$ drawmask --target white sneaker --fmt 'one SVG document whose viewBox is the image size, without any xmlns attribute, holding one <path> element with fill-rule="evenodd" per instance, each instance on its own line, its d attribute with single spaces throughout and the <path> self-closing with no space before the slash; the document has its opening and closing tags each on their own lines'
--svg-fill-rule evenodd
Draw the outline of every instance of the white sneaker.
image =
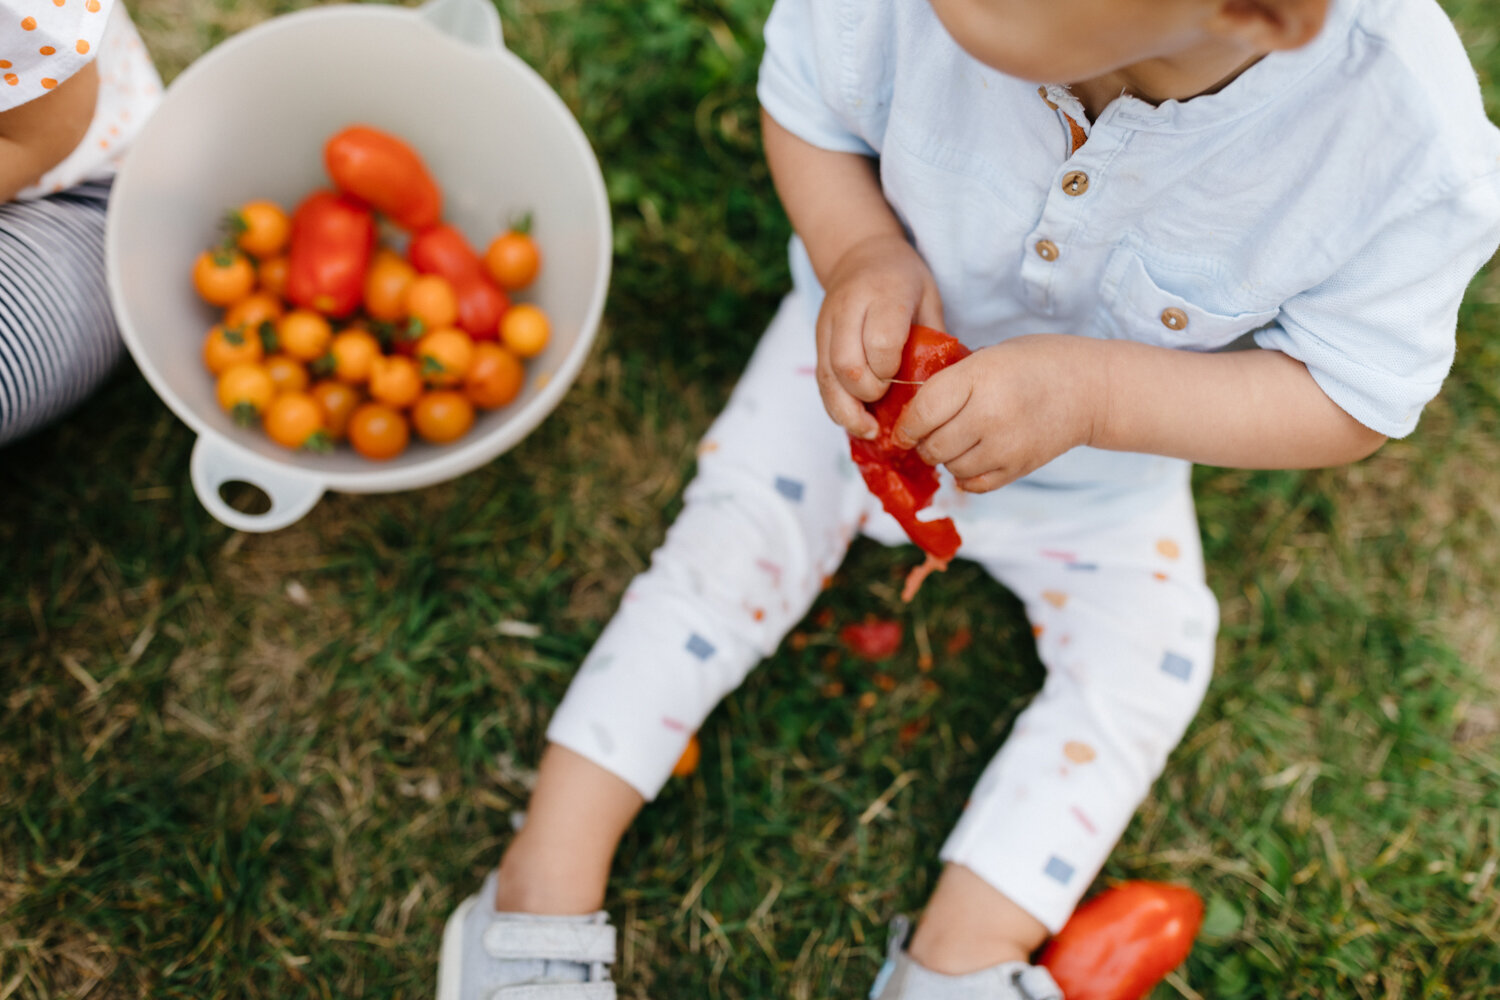
<svg viewBox="0 0 1500 1000">
<path fill-rule="evenodd" d="M 1046 969 L 1018 961 L 1007 962 L 961 976 L 949 976 L 929 970 L 912 960 L 903 948 L 910 929 L 910 921 L 904 916 L 897 916 L 892 922 L 886 963 L 880 971 L 869 995 L 869 1000 L 1063 1000 L 1063 995 Z"/>
<path fill-rule="evenodd" d="M 451 915 L 445 927 L 439 966 L 437 1000 L 616 1000 L 616 990 L 607 968 L 616 958 L 615 933 L 606 912 L 567 917 L 498 912 L 495 907 L 497 872 L 492 870 L 477 895 L 467 898 Z"/>
</svg>

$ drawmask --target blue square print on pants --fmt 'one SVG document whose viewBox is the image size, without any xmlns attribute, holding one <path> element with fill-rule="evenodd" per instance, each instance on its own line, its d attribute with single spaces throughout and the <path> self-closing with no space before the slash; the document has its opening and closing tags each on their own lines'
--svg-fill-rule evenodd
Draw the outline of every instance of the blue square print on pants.
<svg viewBox="0 0 1500 1000">
<path fill-rule="evenodd" d="M 803 499 L 804 491 L 804 483 L 784 477 L 777 477 L 775 481 L 775 490 L 790 501 L 799 502 Z"/>
<path fill-rule="evenodd" d="M 1075 872 L 1074 866 L 1056 856 L 1051 856 L 1044 869 L 1044 874 L 1063 885 L 1068 885 Z"/>
<path fill-rule="evenodd" d="M 1179 654 L 1168 652 L 1164 657 L 1160 666 L 1161 671 L 1186 682 L 1191 675 L 1192 667 L 1191 661 Z"/>
<path fill-rule="evenodd" d="M 714 645 L 700 635 L 692 633 L 686 644 L 687 651 L 695 657 L 705 661 L 711 657 L 715 651 Z"/>
</svg>

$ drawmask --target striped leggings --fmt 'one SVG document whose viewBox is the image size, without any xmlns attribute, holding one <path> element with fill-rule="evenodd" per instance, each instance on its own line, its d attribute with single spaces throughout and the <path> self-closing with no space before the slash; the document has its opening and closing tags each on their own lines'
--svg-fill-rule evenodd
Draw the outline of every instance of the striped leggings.
<svg viewBox="0 0 1500 1000">
<path fill-rule="evenodd" d="M 104 265 L 105 214 L 110 190 L 109 182 L 90 181 L 45 199 L 0 204 L 0 447 L 38 429 L 69 411 L 100 385 L 124 352 L 111 312 Z"/>
</svg>

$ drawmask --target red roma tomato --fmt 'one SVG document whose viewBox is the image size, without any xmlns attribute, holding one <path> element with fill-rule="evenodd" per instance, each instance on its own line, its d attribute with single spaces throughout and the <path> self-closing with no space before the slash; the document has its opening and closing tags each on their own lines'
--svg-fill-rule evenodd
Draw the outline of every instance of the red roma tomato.
<svg viewBox="0 0 1500 1000">
<path fill-rule="evenodd" d="M 375 246 L 376 232 L 374 219 L 369 209 L 330 191 L 318 191 L 304 200 L 293 215 L 285 295 L 295 305 L 336 317 L 346 316 L 361 304 L 365 274 Z"/>
<path fill-rule="evenodd" d="M 509 298 L 488 276 L 483 263 L 462 234 L 451 225 L 440 225 L 421 232 L 412 238 L 408 248 L 408 259 L 421 274 L 436 274 L 446 279 L 454 289 L 458 306 L 457 325 L 478 340 L 494 340 L 498 338 L 501 318 L 509 306 Z"/>
<path fill-rule="evenodd" d="M 875 661 L 885 659 L 895 654 L 900 648 L 903 636 L 903 627 L 898 621 L 869 618 L 862 623 L 845 625 L 839 632 L 840 639 L 851 652 L 864 660 Z"/>
<path fill-rule="evenodd" d="M 920 522 L 915 515 L 930 503 L 940 483 L 935 469 L 924 462 L 915 450 L 898 448 L 891 439 L 898 417 L 916 393 L 918 383 L 971 353 L 960 342 L 944 333 L 917 325 L 912 325 L 895 379 L 879 401 L 865 405 L 877 419 L 879 430 L 876 438 L 869 441 L 851 438 L 851 454 L 870 490 L 918 546 L 927 553 L 927 560 L 908 575 L 902 597 L 909 602 L 928 573 L 945 568 L 962 543 L 951 518 Z"/>
<path fill-rule="evenodd" d="M 1068 1000 L 1143 1000 L 1154 986 L 1187 958 L 1203 918 L 1204 904 L 1195 891 L 1181 886 L 1145 881 L 1131 881 L 1109 888 L 1081 904 L 1061 931 L 1048 943 L 1038 963 L 1048 969 Z"/>
<path fill-rule="evenodd" d="M 436 224 L 441 216 L 442 196 L 421 158 L 409 145 L 394 136 L 369 127 L 356 125 L 345 129 L 328 140 L 324 150 L 325 165 L 336 186 L 343 192 L 371 206 L 405 229 L 415 232 Z"/>
</svg>

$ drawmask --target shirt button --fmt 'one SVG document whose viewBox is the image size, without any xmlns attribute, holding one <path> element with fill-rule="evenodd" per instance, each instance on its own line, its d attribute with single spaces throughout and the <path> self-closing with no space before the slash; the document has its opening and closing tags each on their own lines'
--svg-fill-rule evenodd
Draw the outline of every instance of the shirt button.
<svg viewBox="0 0 1500 1000">
<path fill-rule="evenodd" d="M 1188 325 L 1188 315 L 1182 310 L 1175 307 L 1169 307 L 1162 312 L 1160 318 L 1163 325 L 1172 330 L 1177 331 L 1184 330 Z"/>
<path fill-rule="evenodd" d="M 1049 262 L 1056 261 L 1060 255 L 1060 251 L 1057 245 L 1053 242 L 1049 240 L 1041 240 L 1035 244 L 1035 251 L 1041 258 Z"/>
<path fill-rule="evenodd" d="M 1079 196 L 1087 191 L 1090 183 L 1088 175 L 1081 171 L 1071 171 L 1065 175 L 1062 181 L 1062 191 L 1071 196 Z"/>
</svg>

